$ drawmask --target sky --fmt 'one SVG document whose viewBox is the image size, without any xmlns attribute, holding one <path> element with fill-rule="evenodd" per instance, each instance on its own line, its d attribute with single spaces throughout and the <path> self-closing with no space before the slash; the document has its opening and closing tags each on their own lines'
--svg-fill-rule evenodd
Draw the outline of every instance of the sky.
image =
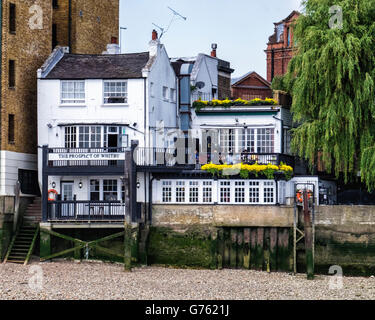
<svg viewBox="0 0 375 320">
<path fill-rule="evenodd" d="M 120 41 L 122 53 L 142 52 L 148 50 L 148 43 L 151 39 L 151 33 L 154 28 L 160 32 L 152 23 L 166 29 L 173 18 L 173 13 L 167 8 L 170 7 L 185 17 L 186 21 L 181 18 L 175 19 L 168 30 L 162 37 L 161 41 L 165 46 L 170 57 L 182 57 L 195 56 L 199 53 L 211 54 L 211 43 L 217 43 L 217 57 L 230 62 L 231 66 L 235 71 L 231 77 L 238 77 L 250 71 L 255 71 L 266 78 L 266 56 L 264 52 L 268 39 L 274 32 L 274 23 L 286 18 L 294 10 L 300 10 L 301 0 L 196 0 L 120 0 L 120 27 L 128 28 L 121 31 Z"/>
</svg>

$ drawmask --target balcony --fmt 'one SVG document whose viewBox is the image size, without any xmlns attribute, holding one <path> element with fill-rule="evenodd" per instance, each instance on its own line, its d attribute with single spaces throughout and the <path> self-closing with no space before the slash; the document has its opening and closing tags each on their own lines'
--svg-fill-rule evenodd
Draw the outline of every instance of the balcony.
<svg viewBox="0 0 375 320">
<path fill-rule="evenodd" d="M 125 221 L 125 204 L 118 201 L 49 201 L 47 208 L 47 221 L 50 222 L 62 221 L 67 222 L 84 222 L 88 221 L 92 222 Z"/>
<path fill-rule="evenodd" d="M 113 148 L 109 147 L 101 148 L 51 148 L 43 147 L 43 163 L 44 171 L 50 175 L 54 174 L 59 175 L 92 174 L 100 172 L 107 174 L 122 174 L 124 169 L 125 155 L 125 148 Z"/>
<path fill-rule="evenodd" d="M 138 169 L 144 169 L 148 168 L 155 169 L 155 171 L 161 171 L 165 170 L 170 171 L 173 169 L 180 170 L 185 169 L 200 169 L 201 166 L 212 161 L 212 153 L 204 153 L 192 154 L 189 149 L 186 148 L 184 153 L 177 155 L 177 148 L 137 148 L 134 155 L 134 159 Z M 294 157 L 290 155 L 275 153 L 243 153 L 241 154 L 234 154 L 233 156 L 219 157 L 219 163 L 235 164 L 237 163 L 256 164 L 269 164 L 280 165 L 281 162 L 294 167 Z"/>
</svg>

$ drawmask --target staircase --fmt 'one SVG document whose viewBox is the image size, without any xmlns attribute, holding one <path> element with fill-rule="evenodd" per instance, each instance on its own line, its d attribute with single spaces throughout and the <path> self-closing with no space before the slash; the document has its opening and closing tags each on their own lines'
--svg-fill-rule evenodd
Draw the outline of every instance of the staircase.
<svg viewBox="0 0 375 320">
<path fill-rule="evenodd" d="M 23 224 L 34 225 L 39 224 L 42 220 L 41 197 L 37 197 L 32 204 L 29 205 L 23 217 Z"/>
<path fill-rule="evenodd" d="M 34 249 L 35 244 L 39 231 L 39 224 L 42 220 L 41 205 L 41 198 L 36 198 L 33 203 L 29 205 L 23 217 L 19 227 L 18 227 L 10 245 L 6 256 L 3 263 L 9 262 L 10 263 L 17 263 L 26 265 L 28 262 Z"/>
</svg>

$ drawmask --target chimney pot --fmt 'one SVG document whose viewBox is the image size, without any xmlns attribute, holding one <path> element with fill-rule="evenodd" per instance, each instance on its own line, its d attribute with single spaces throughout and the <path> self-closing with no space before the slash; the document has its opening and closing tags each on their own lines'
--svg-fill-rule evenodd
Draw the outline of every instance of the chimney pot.
<svg viewBox="0 0 375 320">
<path fill-rule="evenodd" d="M 152 32 L 152 40 L 154 41 L 158 39 L 158 34 L 156 30 L 154 29 Z"/>
<path fill-rule="evenodd" d="M 214 42 L 211 46 L 212 49 L 211 54 L 212 57 L 216 57 L 217 55 L 216 54 L 217 44 L 215 43 Z"/>
<path fill-rule="evenodd" d="M 118 40 L 117 37 L 111 37 L 111 44 L 118 44 Z"/>
</svg>

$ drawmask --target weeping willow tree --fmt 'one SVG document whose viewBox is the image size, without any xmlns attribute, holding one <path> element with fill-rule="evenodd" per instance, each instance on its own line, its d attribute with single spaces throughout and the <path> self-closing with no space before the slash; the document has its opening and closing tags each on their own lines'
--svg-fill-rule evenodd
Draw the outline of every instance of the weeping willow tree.
<svg viewBox="0 0 375 320">
<path fill-rule="evenodd" d="M 375 0 L 305 0 L 303 13 L 297 20 L 294 26 L 294 39 L 296 43 L 296 54 L 290 63 L 285 80 L 289 91 L 293 98 L 292 110 L 295 121 L 301 124 L 293 133 L 292 148 L 299 156 L 309 160 L 310 164 L 316 163 L 318 154 L 328 172 L 334 172 L 337 177 L 342 174 L 346 182 L 361 173 L 362 180 L 366 183 L 369 189 L 374 189 L 375 185 L 375 99 L 374 92 L 375 70 Z M 340 14 L 339 7 L 332 11 L 334 5 L 342 7 L 342 25 L 340 25 Z"/>
</svg>

